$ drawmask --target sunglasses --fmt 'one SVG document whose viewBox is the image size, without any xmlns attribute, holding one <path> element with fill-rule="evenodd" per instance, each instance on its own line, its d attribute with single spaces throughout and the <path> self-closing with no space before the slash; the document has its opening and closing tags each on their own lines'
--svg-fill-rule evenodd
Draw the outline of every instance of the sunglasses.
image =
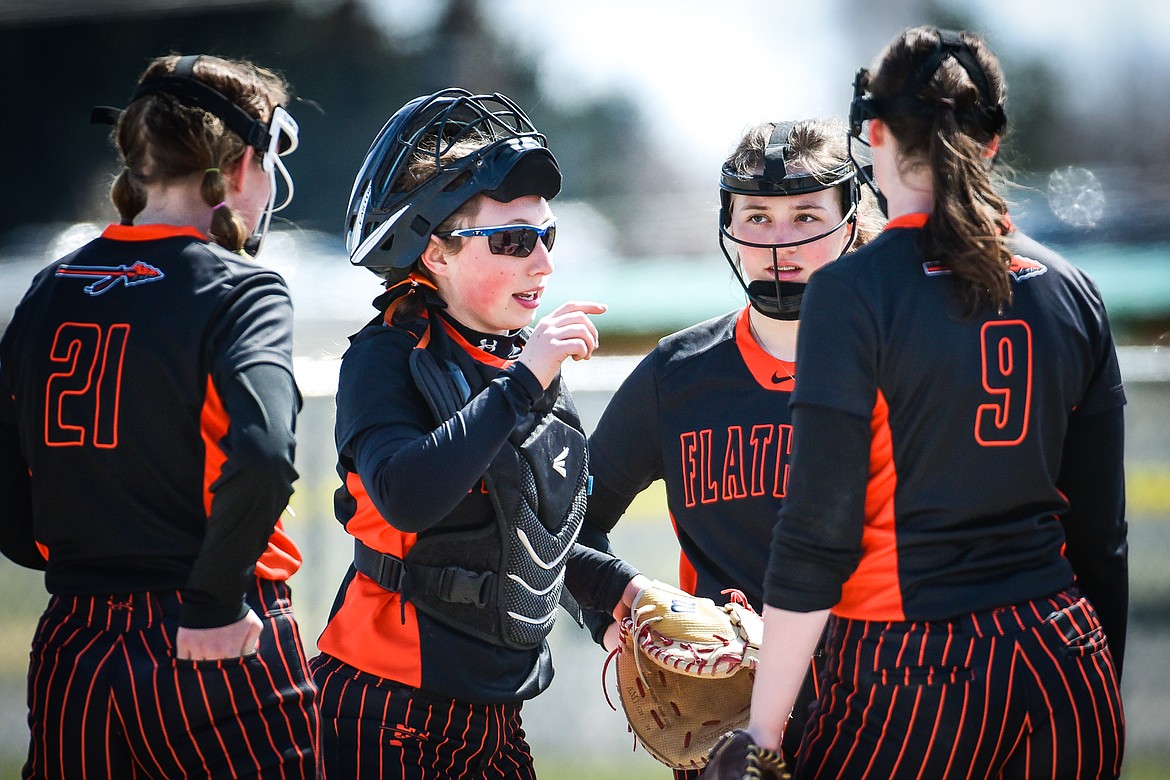
<svg viewBox="0 0 1170 780">
<path fill-rule="evenodd" d="M 441 237 L 487 237 L 489 251 L 493 254 L 511 256 L 521 258 L 529 256 L 535 248 L 538 239 L 543 242 L 547 250 L 552 250 L 555 241 L 556 229 L 555 220 L 550 220 L 540 226 L 521 224 L 465 228 L 450 231 L 436 232 L 435 235 Z"/>
</svg>

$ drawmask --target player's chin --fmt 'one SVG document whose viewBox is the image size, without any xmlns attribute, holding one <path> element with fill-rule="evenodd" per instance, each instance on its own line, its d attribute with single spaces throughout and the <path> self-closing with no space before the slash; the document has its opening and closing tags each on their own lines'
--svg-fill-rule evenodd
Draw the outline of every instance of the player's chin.
<svg viewBox="0 0 1170 780">
<path fill-rule="evenodd" d="M 536 320 L 536 308 L 522 307 L 514 305 L 510 305 L 505 318 L 507 321 L 506 330 L 514 330 L 531 325 Z"/>
</svg>

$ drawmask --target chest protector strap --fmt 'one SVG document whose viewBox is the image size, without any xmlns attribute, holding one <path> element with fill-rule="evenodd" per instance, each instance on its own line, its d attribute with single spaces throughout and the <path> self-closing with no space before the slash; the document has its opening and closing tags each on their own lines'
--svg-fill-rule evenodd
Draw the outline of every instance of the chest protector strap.
<svg viewBox="0 0 1170 780">
<path fill-rule="evenodd" d="M 580 624 L 580 609 L 564 587 L 565 561 L 583 523 L 588 479 L 588 456 L 585 436 L 570 395 L 558 382 L 535 405 L 490 463 L 483 479 L 494 509 L 495 521 L 471 530 L 449 531 L 439 528 L 423 531 L 403 559 L 374 551 L 358 541 L 355 547 L 355 567 L 388 590 L 395 591 L 437 621 L 492 644 L 513 649 L 538 648 L 554 625 L 558 603 L 564 605 Z M 413 350 L 410 359 L 411 374 L 439 424 L 453 417 L 473 395 L 469 376 L 479 390 L 485 383 L 473 359 L 450 341 L 436 322 L 427 347 Z"/>
</svg>

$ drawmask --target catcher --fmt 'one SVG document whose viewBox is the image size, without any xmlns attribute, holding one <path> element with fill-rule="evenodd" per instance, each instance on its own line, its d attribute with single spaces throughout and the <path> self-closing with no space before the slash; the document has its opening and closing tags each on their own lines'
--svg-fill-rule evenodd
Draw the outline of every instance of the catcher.
<svg viewBox="0 0 1170 780">
<path fill-rule="evenodd" d="M 665 481 L 668 507 L 681 550 L 678 586 L 687 593 L 719 601 L 725 589 L 738 589 L 757 610 L 762 609 L 762 588 L 773 524 L 787 490 L 787 474 L 792 428 L 787 403 L 795 385 L 795 348 L 804 286 L 814 272 L 867 241 L 882 222 L 873 194 L 858 186 L 856 166 L 849 160 L 844 123 L 813 118 L 797 122 L 763 123 L 748 130 L 722 165 L 719 244 L 748 301 L 744 307 L 664 338 L 619 387 L 590 438 L 590 464 L 594 479 L 584 527 L 612 530 L 635 496 L 657 479 Z M 695 761 L 667 761 L 678 778 L 695 777 L 707 751 L 701 751 Z M 793 741 L 784 747 L 791 763 L 801 730 L 804 709 L 799 703 L 788 731 Z M 620 626 L 609 626 L 605 644 L 612 652 L 622 638 Z M 731 679 L 704 679 L 708 690 L 732 686 Z M 712 728 L 711 743 L 734 725 L 723 722 Z M 742 703 L 747 706 L 750 674 L 743 673 Z M 813 675 L 809 675 L 803 697 L 813 699 Z M 661 621 L 652 630 L 669 636 Z M 632 634 L 645 640 L 650 628 Z"/>
</svg>

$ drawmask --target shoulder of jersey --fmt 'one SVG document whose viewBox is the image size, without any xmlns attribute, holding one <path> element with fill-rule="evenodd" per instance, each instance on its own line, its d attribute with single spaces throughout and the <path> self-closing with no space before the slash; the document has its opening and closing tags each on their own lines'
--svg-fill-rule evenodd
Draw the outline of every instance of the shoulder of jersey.
<svg viewBox="0 0 1170 780">
<path fill-rule="evenodd" d="M 864 264 L 872 261 L 875 254 L 880 251 L 884 251 L 890 244 L 895 244 L 905 241 L 915 241 L 919 231 L 915 230 L 896 229 L 882 231 L 865 245 L 843 256 L 828 267 L 842 263 L 849 264 Z"/>
<path fill-rule="evenodd" d="M 700 355 L 725 342 L 734 343 L 736 322 L 741 310 L 737 310 L 710 319 L 669 335 L 660 340 L 653 353 L 663 371 L 668 371 L 696 356 Z"/>
<path fill-rule="evenodd" d="M 209 255 L 217 261 L 231 274 L 238 277 L 246 277 L 260 275 L 270 275 L 284 279 L 280 272 L 265 263 L 229 250 L 211 241 L 193 241 L 183 248 L 183 254 L 189 253 Z"/>
</svg>

